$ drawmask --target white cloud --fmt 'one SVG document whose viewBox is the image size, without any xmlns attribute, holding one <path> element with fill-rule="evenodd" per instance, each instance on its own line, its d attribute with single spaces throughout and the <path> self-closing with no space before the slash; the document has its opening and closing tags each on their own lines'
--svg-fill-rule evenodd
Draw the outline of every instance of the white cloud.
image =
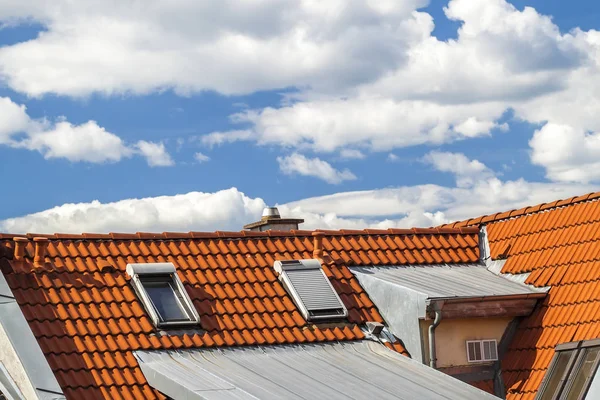
<svg viewBox="0 0 600 400">
<path fill-rule="evenodd" d="M 33 96 L 52 93 L 80 96 L 95 92 L 110 94 L 128 92 L 139 94 L 172 88 L 181 93 L 214 90 L 228 94 L 243 93 L 294 86 L 318 88 L 327 91 L 370 80 L 385 72 L 389 67 L 402 62 L 410 42 L 418 39 L 430 29 L 431 21 L 427 15 L 413 12 L 426 4 L 426 0 L 410 0 L 383 7 L 380 2 L 365 0 L 352 2 L 338 1 L 226 0 L 218 2 L 156 0 L 141 7 L 135 2 L 76 1 L 58 0 L 50 2 L 7 0 L 0 7 L 0 21 L 14 24 L 39 22 L 46 30 L 31 40 L 0 48 L 0 71 L 12 88 Z"/>
<path fill-rule="evenodd" d="M 232 143 L 238 141 L 252 140 L 253 135 L 251 131 L 243 130 L 235 130 L 237 131 L 219 132 L 214 132 L 199 137 L 200 142 L 205 146 L 212 148 L 212 147 L 217 146 L 228 143 Z"/>
<path fill-rule="evenodd" d="M 105 204 L 95 201 L 88 203 L 67 204 L 23 217 L 8 219 L 0 222 L 0 230 L 14 232 L 101 232 L 172 231 L 213 230 L 217 229 L 232 230 L 240 230 L 242 225 L 259 218 L 265 205 L 262 199 L 251 199 L 233 188 L 213 193 L 193 192 L 179 195 L 137 199 L 129 199 Z"/>
<path fill-rule="evenodd" d="M 495 176 L 494 172 L 478 160 L 469 160 L 464 154 L 447 152 L 431 151 L 423 157 L 423 161 L 431 165 L 439 171 L 445 172 L 449 172 L 455 175 L 457 186 L 461 188 L 471 187 L 477 182 L 491 178 Z"/>
<path fill-rule="evenodd" d="M 11 99 L 4 97 L 0 97 L 0 144 L 6 144 L 12 141 L 11 137 L 16 134 L 24 132 L 28 130 L 30 122 L 29 116 L 27 115 L 25 106 L 17 104 L 11 101 Z"/>
<path fill-rule="evenodd" d="M 389 153 L 387 156 L 387 161 L 391 162 L 395 162 L 399 160 L 400 159 L 397 155 L 393 153 Z"/>
<path fill-rule="evenodd" d="M 462 23 L 456 40 L 441 41 L 429 36 L 409 49 L 409 61 L 391 73 L 366 88 L 376 91 L 380 94 L 402 99 L 415 96 L 437 102 L 452 103 L 464 103 L 494 101 L 515 102 L 553 92 L 566 84 L 569 71 L 585 65 L 586 52 L 582 47 L 576 33 L 561 34 L 550 18 L 539 14 L 533 8 L 527 7 L 521 12 L 505 0 L 483 0 L 475 2 L 467 0 L 451 0 L 445 10 L 447 17 Z"/>
<path fill-rule="evenodd" d="M 209 2 L 156 0 L 141 8 L 130 2 L 111 3 L 95 0 L 80 2 L 60 0 L 50 2 L 5 0 L 0 7 L 0 23 L 18 24 L 38 22 L 45 28 L 35 39 L 0 48 L 0 78 L 13 89 L 33 96 L 54 93 L 81 97 L 95 92 L 140 94 L 173 89 L 182 95 L 207 90 L 230 94 L 294 87 L 298 90 L 286 96 L 282 106 L 253 110 L 243 109 L 232 118 L 243 125 L 239 130 L 209 133 L 200 139 L 206 147 L 243 140 L 300 151 L 339 152 L 359 148 L 364 151 L 386 151 L 416 145 L 433 145 L 484 136 L 509 128 L 501 119 L 506 110 L 513 110 L 517 118 L 534 123 L 566 126 L 578 132 L 600 132 L 600 32 L 594 30 L 561 32 L 551 19 L 530 7 L 519 10 L 505 0 L 449 0 L 445 16 L 460 23 L 457 38 L 443 41 L 431 35 L 435 24 L 430 15 L 417 11 L 427 4 L 427 0 L 393 1 L 360 0 L 355 2 L 303 0 L 291 3 L 280 0 L 226 0 L 216 5 Z M 551 165 L 533 158 L 533 162 L 546 167 L 549 179 L 595 181 L 600 177 L 580 171 L 587 166 L 573 160 Z M 18 127 L 22 120 L 18 117 L 10 119 Z M 0 141 L 7 139 L 0 129 Z"/>
<path fill-rule="evenodd" d="M 454 127 L 455 131 L 467 137 L 475 137 L 480 136 L 483 134 L 489 134 L 492 129 L 498 129 L 504 131 L 508 130 L 508 124 L 498 124 L 494 122 L 490 121 L 481 121 L 474 117 L 470 117 L 465 120 L 459 124 Z"/>
<path fill-rule="evenodd" d="M 565 125 L 548 123 L 534 133 L 533 137 L 529 143 L 532 149 L 531 159 L 534 164 L 540 165 L 546 168 L 548 178 L 556 181 L 573 182 L 585 182 L 596 181 L 600 179 L 600 132 L 588 132 Z"/>
<path fill-rule="evenodd" d="M 429 34 L 433 26 L 422 20 L 420 37 L 410 41 L 402 56 L 404 61 L 389 66 L 388 72 L 369 81 L 359 82 L 337 96 L 312 88 L 305 89 L 294 97 L 298 102 L 276 108 L 270 107 L 258 110 L 246 110 L 235 115 L 233 121 L 251 125 L 244 133 L 243 140 L 253 140 L 259 143 L 324 152 L 340 151 L 357 147 L 378 151 L 417 145 L 431 145 L 489 135 L 495 130 L 506 131 L 510 127 L 498 121 L 507 110 L 512 109 L 518 118 L 532 123 L 565 125 L 582 132 L 600 132 L 600 101 L 597 96 L 600 86 L 600 31 L 575 29 L 566 33 L 561 32 L 550 17 L 542 15 L 529 6 L 520 11 L 504 0 L 451 0 L 445 10 L 446 16 L 461 23 L 457 39 L 441 41 Z M 573 165 L 552 166 L 546 174 L 550 179 L 588 181 L 600 179 L 597 175 L 575 170 L 586 166 L 576 163 L 574 172 L 557 173 L 557 167 L 567 172 Z M 227 140 L 239 140 L 234 131 Z M 228 132 L 219 132 L 223 141 Z M 547 164 L 531 160 L 543 167 Z"/>
<path fill-rule="evenodd" d="M 490 103 L 462 105 L 443 105 L 422 101 L 400 101 L 375 97 L 333 100 L 322 100 L 303 102 L 277 109 L 267 108 L 260 111 L 250 110 L 235 115 L 235 122 L 251 123 L 254 127 L 252 134 L 245 130 L 243 135 L 234 130 L 231 135 L 221 132 L 209 136 L 218 135 L 219 142 L 254 139 L 260 144 L 273 144 L 289 147 L 303 148 L 308 147 L 317 152 L 330 152 L 350 146 L 363 146 L 375 151 L 385 151 L 391 148 L 405 147 L 423 144 L 438 144 L 454 140 L 489 134 L 490 129 L 495 126 L 494 120 L 500 117 L 504 110 L 504 105 Z M 464 124 L 470 120 L 473 114 L 477 115 L 478 129 L 464 129 Z M 457 130 L 452 126 L 463 126 L 462 132 Z"/>
<path fill-rule="evenodd" d="M 60 121 L 49 129 L 38 131 L 31 131 L 28 138 L 18 142 L 17 146 L 39 151 L 46 159 L 57 158 L 64 158 L 72 162 L 88 162 L 92 163 L 117 162 L 124 158 L 132 155 L 132 149 L 128 148 L 120 138 L 101 127 L 93 120 L 80 125 L 74 125 L 66 121 Z"/>
<path fill-rule="evenodd" d="M 175 164 L 171 157 L 167 151 L 163 143 L 156 143 L 144 141 L 143 140 L 137 142 L 135 146 L 138 149 L 139 153 L 145 157 L 147 161 L 149 166 L 153 167 L 162 166 L 172 166 Z"/>
<path fill-rule="evenodd" d="M 362 220 L 357 226 L 409 227 L 414 226 L 433 226 L 443 223 L 507 210 L 587 193 L 595 190 L 595 186 L 576 184 L 546 183 L 528 182 L 522 179 L 514 181 L 502 181 L 497 178 L 490 178 L 475 183 L 472 187 L 462 188 L 428 184 L 424 185 L 341 193 L 306 199 L 287 204 L 279 210 L 284 215 L 290 214 L 310 218 L 313 213 L 321 218 L 328 215 L 333 215 L 341 221 L 336 227 L 345 226 L 344 221 Z"/>
<path fill-rule="evenodd" d="M 194 155 L 194 159 L 199 163 L 201 163 L 206 162 L 210 160 L 210 157 L 200 152 L 196 152 Z"/>
<path fill-rule="evenodd" d="M 107 131 L 93 120 L 79 125 L 74 125 L 62 118 L 54 123 L 47 120 L 30 118 L 26 111 L 25 106 L 14 103 L 10 98 L 0 97 L 0 145 L 5 145 L 16 148 L 21 148 L 40 152 L 46 159 L 63 158 L 73 162 L 101 163 L 116 162 L 136 154 L 140 154 L 147 158 L 148 164 L 152 166 L 160 166 L 169 165 L 173 163 L 163 144 L 143 141 L 139 141 L 135 146 L 127 145 L 119 136 Z"/>
<path fill-rule="evenodd" d="M 362 159 L 366 158 L 365 154 L 363 154 L 360 150 L 354 149 L 342 149 L 340 152 L 340 157 L 343 159 L 348 159 L 346 160 L 355 159 Z"/>
<path fill-rule="evenodd" d="M 297 174 L 305 176 L 309 176 L 321 179 L 331 184 L 338 184 L 347 180 L 355 180 L 356 176 L 352 172 L 347 169 L 340 171 L 332 167 L 329 163 L 318 158 L 308 158 L 303 155 L 296 153 L 283 157 L 277 157 L 280 170 L 285 174 L 290 175 Z"/>
<path fill-rule="evenodd" d="M 591 186 L 585 185 L 528 182 L 521 180 L 503 182 L 495 178 L 479 182 L 471 188 L 456 188 L 433 185 L 424 185 L 342 193 L 306 199 L 278 206 L 283 216 L 304 218 L 306 222 L 300 227 L 307 229 L 352 229 L 427 226 L 434 226 L 442 223 L 564 198 L 589 192 L 595 189 Z M 95 232 L 137 232 L 240 230 L 244 224 L 258 220 L 265 205 L 262 199 L 249 197 L 235 188 L 212 193 L 191 192 L 184 194 L 137 199 L 129 199 L 108 203 L 94 201 L 87 203 L 67 204 L 29 215 L 0 221 L 0 231 L 18 233 L 34 232 L 41 233 L 65 232 L 70 233 Z"/>
</svg>

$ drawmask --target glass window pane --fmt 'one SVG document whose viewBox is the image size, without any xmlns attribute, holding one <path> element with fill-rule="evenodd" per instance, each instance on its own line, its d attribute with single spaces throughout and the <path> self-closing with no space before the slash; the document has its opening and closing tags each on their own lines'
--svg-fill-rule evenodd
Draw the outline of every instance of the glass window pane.
<svg viewBox="0 0 600 400">
<path fill-rule="evenodd" d="M 161 321 L 167 322 L 170 321 L 176 321 L 189 320 L 188 316 L 183 309 L 183 308 L 172 287 L 170 282 L 144 282 L 143 285 L 160 317 Z"/>
<path fill-rule="evenodd" d="M 595 372 L 594 376 L 590 385 L 590 387 L 586 395 L 586 399 L 600 399 L 600 369 Z"/>
<path fill-rule="evenodd" d="M 599 352 L 600 348 L 591 348 L 586 350 L 584 357 L 579 369 L 572 374 L 569 380 L 573 382 L 566 397 L 567 400 L 574 400 L 578 399 L 580 395 L 585 388 L 585 383 L 594 371 L 592 370 Z"/>
<path fill-rule="evenodd" d="M 493 360 L 497 360 L 498 358 L 497 353 L 497 349 L 496 342 L 494 341 L 490 341 L 490 349 L 491 359 Z"/>
<path fill-rule="evenodd" d="M 473 344 L 475 344 L 475 359 L 480 361 L 481 359 L 482 361 L 481 345 L 480 341 Z"/>
<path fill-rule="evenodd" d="M 471 342 L 469 342 L 468 345 L 468 355 L 469 361 L 476 361 L 475 354 L 475 348 L 477 345 L 477 343 Z"/>
<path fill-rule="evenodd" d="M 483 349 L 484 359 L 487 360 L 491 359 L 490 341 L 484 341 L 483 344 Z"/>
<path fill-rule="evenodd" d="M 573 351 L 559 351 L 556 360 L 552 369 L 553 370 L 549 370 L 545 373 L 550 374 L 547 379 L 547 383 L 544 391 L 539 400 L 549 400 L 553 399 L 555 393 L 559 388 L 560 381 L 566 370 Z"/>
</svg>

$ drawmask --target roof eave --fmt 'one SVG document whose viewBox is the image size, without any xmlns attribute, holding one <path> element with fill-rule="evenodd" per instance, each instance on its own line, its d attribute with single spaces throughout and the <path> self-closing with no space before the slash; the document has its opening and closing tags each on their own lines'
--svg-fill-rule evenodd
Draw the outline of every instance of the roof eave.
<svg viewBox="0 0 600 400">
<path fill-rule="evenodd" d="M 530 315 L 533 311 L 539 300 L 546 297 L 546 293 L 526 293 L 506 295 L 488 296 L 456 297 L 447 297 L 429 298 L 427 301 L 427 307 L 426 318 L 433 318 L 433 310 L 436 305 L 442 311 L 442 318 L 447 319 L 468 318 L 511 317 L 520 317 Z"/>
</svg>

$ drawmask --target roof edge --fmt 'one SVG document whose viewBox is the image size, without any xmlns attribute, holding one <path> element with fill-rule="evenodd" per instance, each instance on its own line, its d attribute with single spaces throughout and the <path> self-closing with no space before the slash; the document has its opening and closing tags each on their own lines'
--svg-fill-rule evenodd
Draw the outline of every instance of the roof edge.
<svg viewBox="0 0 600 400">
<path fill-rule="evenodd" d="M 438 226 L 438 228 L 462 228 L 471 226 L 475 226 L 491 222 L 495 222 L 521 216 L 526 215 L 533 214 L 556 208 L 562 207 L 579 203 L 596 200 L 600 198 L 600 192 L 592 192 L 587 194 L 573 197 L 561 200 L 556 200 L 549 203 L 542 203 L 535 205 L 493 214 L 452 222 Z"/>
<path fill-rule="evenodd" d="M 259 232 L 255 231 L 246 231 L 184 232 L 173 232 L 151 233 L 147 232 L 125 233 L 90 233 L 74 234 L 62 233 L 46 234 L 32 233 L 22 234 L 0 233 L 0 239 L 13 239 L 17 237 L 26 237 L 32 239 L 36 237 L 43 237 L 53 240 L 158 240 L 163 239 L 172 240 L 195 239 L 235 239 L 253 237 L 311 237 L 313 232 L 320 232 L 327 236 L 350 236 L 397 235 L 420 235 L 443 234 L 477 234 L 479 231 L 477 227 L 433 227 L 431 228 L 415 228 L 403 229 L 391 228 L 387 229 L 339 230 L 298 230 L 282 231 L 272 230 Z"/>
<path fill-rule="evenodd" d="M 545 298 L 547 294 L 546 292 L 532 292 L 530 293 L 525 293 L 501 295 L 495 295 L 461 296 L 430 297 L 428 297 L 427 301 L 432 303 L 442 301 L 446 303 L 467 303 L 491 301 L 511 300 L 526 299 L 538 299 Z"/>
</svg>

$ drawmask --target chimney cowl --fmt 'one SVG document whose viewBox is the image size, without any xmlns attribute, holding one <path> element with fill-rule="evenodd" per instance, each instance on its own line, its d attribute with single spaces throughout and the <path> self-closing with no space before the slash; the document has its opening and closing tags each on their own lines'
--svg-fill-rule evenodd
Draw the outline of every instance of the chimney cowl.
<svg viewBox="0 0 600 400">
<path fill-rule="evenodd" d="M 249 224 L 244 225 L 243 229 L 254 231 L 267 231 L 271 230 L 278 231 L 284 231 L 297 230 L 299 225 L 305 221 L 303 219 L 295 218 L 282 218 L 277 207 L 265 207 L 260 220 Z"/>
<path fill-rule="evenodd" d="M 14 237 L 15 246 L 14 253 L 14 259 L 18 261 L 23 260 L 25 256 L 25 249 L 29 241 L 27 238 L 21 237 Z"/>
<path fill-rule="evenodd" d="M 49 243 L 49 239 L 45 237 L 34 237 L 33 240 L 35 244 L 34 265 L 39 266 L 43 265 L 46 253 L 46 249 Z"/>
<path fill-rule="evenodd" d="M 323 248 L 322 241 L 324 234 L 323 232 L 316 231 L 312 233 L 313 239 L 313 258 L 318 259 L 322 259 L 323 257 Z"/>
<path fill-rule="evenodd" d="M 277 207 L 265 207 L 262 214 L 262 219 L 280 219 L 281 217 Z"/>
</svg>

